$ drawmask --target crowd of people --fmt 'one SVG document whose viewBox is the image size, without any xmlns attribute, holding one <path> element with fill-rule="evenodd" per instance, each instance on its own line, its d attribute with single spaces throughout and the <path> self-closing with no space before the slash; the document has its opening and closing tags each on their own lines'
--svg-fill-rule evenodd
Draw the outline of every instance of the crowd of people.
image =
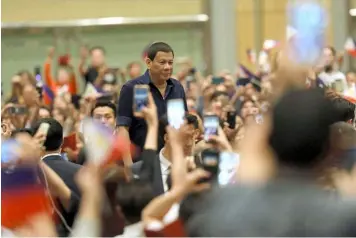
<svg viewBox="0 0 356 238">
<path fill-rule="evenodd" d="M 2 136 L 2 236 L 140 237 L 225 236 L 356 236 L 356 72 L 341 72 L 336 50 L 331 46 L 323 48 L 322 65 L 311 67 L 298 64 L 288 57 L 284 48 L 268 52 L 268 61 L 253 73 L 241 64 L 237 73 L 223 70 L 217 75 L 203 75 L 189 59 L 179 63 L 179 69 L 174 72 L 174 50 L 165 42 L 154 42 L 147 48 L 144 60 L 130 63 L 126 69 L 110 68 L 105 62 L 105 47 L 80 48 L 80 65 L 73 66 L 68 55 L 55 58 L 55 48 L 50 48 L 42 70 L 38 67 L 34 74 L 24 70 L 13 76 L 11 95 L 3 99 L 1 116 Z M 96 134 L 87 127 L 89 121 L 107 133 L 108 140 L 103 145 L 95 140 L 102 137 L 100 130 Z M 78 80 L 83 80 L 84 89 L 80 90 Z M 179 115 L 180 101 L 185 114 Z M 35 191 L 42 196 L 31 200 Z M 168 108 L 173 100 L 178 107 Z M 115 159 L 107 160 L 109 151 L 116 151 L 109 155 Z M 177 126 L 177 118 L 181 116 L 183 121 Z M 141 97 L 147 98 L 139 105 Z"/>
</svg>

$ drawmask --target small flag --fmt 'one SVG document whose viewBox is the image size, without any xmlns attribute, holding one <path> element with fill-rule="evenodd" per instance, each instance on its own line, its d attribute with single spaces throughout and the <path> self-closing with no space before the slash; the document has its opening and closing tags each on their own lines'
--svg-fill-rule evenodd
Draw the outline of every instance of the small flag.
<svg viewBox="0 0 356 238">
<path fill-rule="evenodd" d="M 135 153 L 135 146 L 131 145 L 129 141 L 122 137 L 113 135 L 113 131 L 101 123 L 96 121 L 92 119 L 85 119 L 83 122 L 83 132 L 86 144 L 86 152 L 89 160 L 95 163 L 99 164 L 104 165 L 118 161 L 122 160 L 124 155 L 130 152 L 133 156 Z"/>
<path fill-rule="evenodd" d="M 42 90 L 42 94 L 44 102 L 47 105 L 51 105 L 53 101 L 55 96 L 53 91 L 46 85 L 43 85 Z"/>
<path fill-rule="evenodd" d="M 239 73 L 239 78 L 251 78 L 249 79 L 255 78 L 259 78 L 248 69 L 244 65 L 240 64 L 239 63 L 238 75 Z"/>
<path fill-rule="evenodd" d="M 63 138 L 63 142 L 62 147 L 63 150 L 67 148 L 72 149 L 70 150 L 76 151 L 77 149 L 76 133 L 72 133 L 72 134 Z"/>
<path fill-rule="evenodd" d="M 347 52 L 350 55 L 354 57 L 356 57 L 356 44 L 355 40 L 352 39 L 354 38 L 349 37 L 346 42 L 344 48 Z"/>
<path fill-rule="evenodd" d="M 252 62 L 250 63 L 255 64 L 256 62 L 256 57 L 257 59 L 256 55 L 256 51 L 252 49 L 248 49 L 247 52 L 247 54 L 249 62 Z"/>
</svg>

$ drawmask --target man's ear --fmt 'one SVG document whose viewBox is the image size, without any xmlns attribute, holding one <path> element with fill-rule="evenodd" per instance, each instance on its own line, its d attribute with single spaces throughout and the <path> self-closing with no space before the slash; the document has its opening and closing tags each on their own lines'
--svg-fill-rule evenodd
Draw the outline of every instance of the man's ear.
<svg viewBox="0 0 356 238">
<path fill-rule="evenodd" d="M 164 135 L 164 141 L 167 142 L 168 140 L 168 134 L 166 132 Z"/>
<path fill-rule="evenodd" d="M 150 69 L 152 65 L 152 60 L 147 57 L 146 56 L 145 62 L 148 69 Z"/>
</svg>

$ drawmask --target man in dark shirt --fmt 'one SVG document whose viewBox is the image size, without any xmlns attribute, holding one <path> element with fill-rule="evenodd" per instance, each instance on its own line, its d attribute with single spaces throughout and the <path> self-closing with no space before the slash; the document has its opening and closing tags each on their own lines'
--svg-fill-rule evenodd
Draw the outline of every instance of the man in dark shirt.
<svg viewBox="0 0 356 238">
<path fill-rule="evenodd" d="M 132 142 L 142 149 L 145 141 L 147 128 L 143 119 L 135 118 L 133 114 L 133 93 L 135 85 L 148 85 L 150 89 L 153 98 L 157 107 L 157 113 L 159 117 L 166 114 L 167 110 L 167 100 L 174 99 L 183 99 L 186 112 L 187 108 L 185 94 L 183 87 L 176 79 L 172 79 L 174 53 L 172 49 L 168 44 L 161 42 L 154 43 L 148 48 L 146 60 L 147 70 L 143 75 L 124 84 L 121 90 L 118 105 L 118 115 L 117 119 L 118 133 L 127 137 L 129 137 Z M 159 140 L 158 151 L 162 148 L 164 144 L 163 135 L 159 135 Z"/>
</svg>

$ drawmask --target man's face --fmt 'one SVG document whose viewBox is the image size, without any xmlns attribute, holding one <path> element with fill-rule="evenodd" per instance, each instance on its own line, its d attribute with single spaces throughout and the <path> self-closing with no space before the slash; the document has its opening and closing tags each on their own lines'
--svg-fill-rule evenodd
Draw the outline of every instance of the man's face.
<svg viewBox="0 0 356 238">
<path fill-rule="evenodd" d="M 335 56 L 334 56 L 332 51 L 328 48 L 324 48 L 323 53 L 323 59 L 326 66 L 330 66 L 334 63 L 335 59 Z"/>
<path fill-rule="evenodd" d="M 91 53 L 91 65 L 94 67 L 99 67 L 103 65 L 105 61 L 105 59 L 104 52 L 102 50 L 98 49 L 94 49 Z"/>
<path fill-rule="evenodd" d="M 194 125 L 187 124 L 187 122 L 185 122 L 185 124 L 179 129 L 182 131 L 183 139 L 184 144 L 183 145 L 184 156 L 190 156 L 192 155 L 196 139 L 197 139 L 196 136 L 197 135 L 196 130 L 194 127 Z"/>
<path fill-rule="evenodd" d="M 351 72 L 347 74 L 346 79 L 349 84 L 354 83 L 356 83 L 356 73 L 352 72 Z"/>
<path fill-rule="evenodd" d="M 141 66 L 138 64 L 133 64 L 131 68 L 130 67 L 129 75 L 130 79 L 134 79 L 140 76 L 141 74 Z"/>
<path fill-rule="evenodd" d="M 167 52 L 169 53 L 163 52 L 158 52 L 155 57 L 153 61 L 147 58 L 146 62 L 147 66 L 150 71 L 151 75 L 157 80 L 162 81 L 160 82 L 168 80 L 171 76 L 173 71 L 173 63 L 174 57 L 172 52 Z"/>
<path fill-rule="evenodd" d="M 39 119 L 49 118 L 51 117 L 50 113 L 47 109 L 43 108 L 40 108 L 39 111 Z"/>
<path fill-rule="evenodd" d="M 221 115 L 224 107 L 229 103 L 229 99 L 228 96 L 224 95 L 220 95 L 212 100 L 211 105 L 211 111 L 215 114 L 219 116 Z"/>
<path fill-rule="evenodd" d="M 109 107 L 106 106 L 102 107 L 97 107 L 93 112 L 93 117 L 94 119 L 99 121 L 106 126 L 112 129 L 115 129 L 116 122 L 113 110 Z"/>
</svg>

